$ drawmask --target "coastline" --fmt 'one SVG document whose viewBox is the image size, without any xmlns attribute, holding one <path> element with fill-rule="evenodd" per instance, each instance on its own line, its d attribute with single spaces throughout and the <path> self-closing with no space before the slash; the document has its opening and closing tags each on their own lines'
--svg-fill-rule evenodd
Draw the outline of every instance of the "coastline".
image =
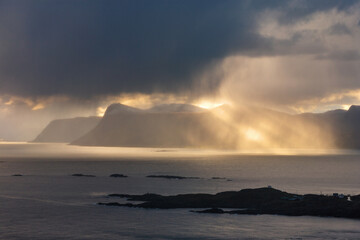
<svg viewBox="0 0 360 240">
<path fill-rule="evenodd" d="M 288 193 L 269 187 L 264 188 L 244 189 L 237 191 L 222 192 L 215 194 L 185 194 L 166 196 L 148 193 L 143 195 L 113 194 L 108 195 L 109 198 L 124 198 L 129 202 L 125 203 L 111 202 L 99 202 L 98 205 L 155 209 L 174 209 L 179 208 L 204 209 L 206 210 L 190 210 L 197 213 L 232 214 L 247 214 L 251 215 L 266 214 L 272 214 L 290 216 L 308 216 L 335 217 L 356 219 L 360 219 L 360 195 L 348 196 L 341 194 L 335 193 L 331 196 L 327 195 L 305 194 L 303 195 Z M 129 203 L 136 201 L 140 201 L 142 203 Z M 237 210 L 224 210 L 222 209 L 239 209 Z"/>
</svg>

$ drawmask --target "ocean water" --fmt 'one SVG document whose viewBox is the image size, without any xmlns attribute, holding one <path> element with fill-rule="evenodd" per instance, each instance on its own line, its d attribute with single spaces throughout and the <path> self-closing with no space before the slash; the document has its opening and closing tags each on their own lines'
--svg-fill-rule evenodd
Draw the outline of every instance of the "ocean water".
<svg viewBox="0 0 360 240">
<path fill-rule="evenodd" d="M 133 194 L 156 193 L 167 195 L 185 193 L 214 193 L 224 191 L 268 186 L 294 193 L 318 193 L 331 194 L 335 192 L 347 194 L 360 194 L 360 153 L 356 151 L 336 151 L 276 150 L 264 152 L 244 152 L 168 149 L 112 148 L 93 148 L 69 146 L 62 144 L 19 144 L 1 143 L 0 148 L 0 239 L 177 239 L 360 239 L 360 221 L 340 218 L 300 217 L 293 217 L 270 215 L 225 215 L 191 213 L 188 209 L 159 210 L 155 209 L 136 209 L 117 207 L 97 206 L 97 202 L 114 201 L 105 197 L 108 193 L 124 193 Z M 150 174 L 161 174 L 200 177 L 200 179 L 175 180 L 146 178 Z M 94 174 L 95 178 L 71 177 L 73 173 Z M 109 178 L 112 173 L 126 174 L 129 178 Z M 213 177 L 223 177 L 227 179 L 210 179 Z M 14 178 L 13 174 L 23 174 Z"/>
</svg>

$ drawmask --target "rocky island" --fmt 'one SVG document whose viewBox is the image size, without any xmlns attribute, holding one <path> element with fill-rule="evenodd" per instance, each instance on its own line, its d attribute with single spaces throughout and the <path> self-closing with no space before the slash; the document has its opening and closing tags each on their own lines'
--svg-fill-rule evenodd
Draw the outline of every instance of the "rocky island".
<svg viewBox="0 0 360 240">
<path fill-rule="evenodd" d="M 119 178 L 126 178 L 129 176 L 122 174 L 112 174 L 108 177 Z"/>
<path fill-rule="evenodd" d="M 111 198 L 116 197 L 125 198 L 129 201 L 141 201 L 141 203 L 135 203 L 101 202 L 97 205 L 116 206 L 161 209 L 187 208 L 194 209 L 202 209 L 193 212 L 204 213 L 214 213 L 221 214 L 225 213 L 232 214 L 272 214 L 292 216 L 305 216 L 338 217 L 360 219 L 360 195 L 352 196 L 346 196 L 335 194 L 331 196 L 324 195 L 308 194 L 302 195 L 289 193 L 268 187 L 269 188 L 245 189 L 238 191 L 232 191 L 222 192 L 215 194 L 183 194 L 171 196 L 164 196 L 156 194 L 132 195 L 124 194 L 111 194 L 107 196 Z M 230 208 L 232 210 L 222 210 Z"/>
<path fill-rule="evenodd" d="M 145 177 L 150 178 L 157 178 L 172 179 L 176 179 L 180 180 L 185 179 L 201 179 L 198 177 L 187 177 L 181 176 L 165 175 L 149 175 Z"/>
<path fill-rule="evenodd" d="M 94 175 L 86 174 L 76 173 L 74 174 L 73 174 L 70 176 L 77 177 L 97 177 Z"/>
</svg>

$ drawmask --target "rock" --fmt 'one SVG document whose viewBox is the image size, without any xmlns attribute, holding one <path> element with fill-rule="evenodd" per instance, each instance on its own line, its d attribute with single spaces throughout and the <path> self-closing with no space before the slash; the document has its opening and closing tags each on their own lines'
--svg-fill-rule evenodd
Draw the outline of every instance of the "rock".
<svg viewBox="0 0 360 240">
<path fill-rule="evenodd" d="M 146 177 L 151 178 L 158 178 L 173 179 L 181 179 L 179 180 L 186 179 L 201 179 L 198 177 L 185 177 L 181 176 L 165 175 L 149 175 Z"/>
<path fill-rule="evenodd" d="M 141 195 L 137 195 L 119 194 L 110 194 L 106 197 L 114 197 L 125 198 L 129 201 L 153 201 L 158 199 L 162 197 L 161 195 L 148 193 L 147 194 Z"/>
<path fill-rule="evenodd" d="M 127 178 L 128 176 L 121 174 L 112 174 L 108 177 L 122 178 Z"/>
<path fill-rule="evenodd" d="M 77 177 L 97 177 L 95 175 L 91 175 L 76 173 L 78 174 L 72 174 L 72 176 Z"/>
<path fill-rule="evenodd" d="M 99 205 L 110 206 L 114 206 L 118 207 L 120 206 L 123 207 L 136 207 L 136 205 L 130 203 L 122 204 L 116 202 L 112 202 L 106 203 L 100 202 L 96 204 Z"/>
<path fill-rule="evenodd" d="M 120 197 L 125 198 L 129 201 L 142 201 L 141 203 L 135 204 L 130 204 L 110 203 L 101 205 L 123 206 L 145 208 L 171 209 L 178 208 L 209 208 L 205 210 L 195 211 L 201 213 L 210 213 L 249 214 L 272 214 L 292 216 L 315 216 L 338 217 L 360 219 L 360 195 L 352 196 L 350 202 L 345 198 L 311 194 L 301 195 L 284 192 L 273 188 L 244 189 L 239 191 L 222 192 L 215 194 L 183 194 L 171 196 L 165 196 L 154 194 L 135 195 L 119 194 L 112 194 L 107 196 L 112 197 Z M 224 208 L 239 209 L 229 211 L 221 210 Z"/>
<path fill-rule="evenodd" d="M 208 209 L 197 211 L 192 211 L 190 212 L 205 213 L 216 213 L 220 214 L 225 213 L 225 211 L 219 208 L 210 208 L 212 209 Z"/>
</svg>

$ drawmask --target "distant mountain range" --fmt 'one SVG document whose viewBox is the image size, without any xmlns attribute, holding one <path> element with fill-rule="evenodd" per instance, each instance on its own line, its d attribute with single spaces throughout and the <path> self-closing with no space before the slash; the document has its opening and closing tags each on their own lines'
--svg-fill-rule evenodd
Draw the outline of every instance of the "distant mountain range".
<svg viewBox="0 0 360 240">
<path fill-rule="evenodd" d="M 39 135 L 34 142 L 67 142 L 75 145 L 94 146 L 121 146 L 144 147 L 178 147 L 231 148 L 323 148 L 360 148 L 360 125 L 360 106 L 351 106 L 349 110 L 336 110 L 323 113 L 311 113 L 292 115 L 263 108 L 248 107 L 238 108 L 233 108 L 229 106 L 223 106 L 210 110 L 203 109 L 189 104 L 168 104 L 160 105 L 144 110 L 120 104 L 112 104 L 107 109 L 103 118 L 96 117 L 53 120 Z"/>
</svg>

